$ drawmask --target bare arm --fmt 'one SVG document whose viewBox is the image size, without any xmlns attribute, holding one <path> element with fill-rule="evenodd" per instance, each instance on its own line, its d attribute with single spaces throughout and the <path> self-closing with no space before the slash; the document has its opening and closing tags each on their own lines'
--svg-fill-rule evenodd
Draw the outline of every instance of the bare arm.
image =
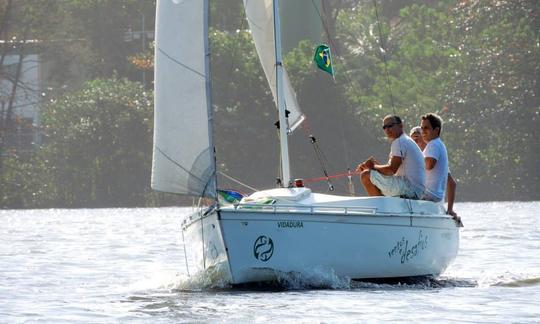
<svg viewBox="0 0 540 324">
<path fill-rule="evenodd" d="M 356 172 L 360 172 L 367 169 L 372 169 L 377 171 L 385 175 L 394 175 L 397 171 L 402 162 L 402 157 L 392 156 L 388 163 L 383 165 L 378 162 L 374 157 L 370 157 L 369 159 L 365 161 L 357 167 Z"/>
<path fill-rule="evenodd" d="M 437 160 L 431 157 L 427 157 L 423 160 L 425 160 L 425 166 L 426 170 L 432 170 L 435 166 L 437 162 Z"/>
<path fill-rule="evenodd" d="M 392 156 L 389 160 L 387 164 L 382 165 L 378 164 L 373 164 L 373 169 L 379 172 L 384 175 L 393 175 L 396 173 L 402 162 L 402 158 L 397 156 Z"/>
<path fill-rule="evenodd" d="M 448 203 L 447 214 L 457 217 L 457 214 L 453 211 L 453 207 L 455 199 L 455 195 L 457 184 L 451 175 L 452 174 L 448 174 L 447 183 L 447 201 Z"/>
</svg>

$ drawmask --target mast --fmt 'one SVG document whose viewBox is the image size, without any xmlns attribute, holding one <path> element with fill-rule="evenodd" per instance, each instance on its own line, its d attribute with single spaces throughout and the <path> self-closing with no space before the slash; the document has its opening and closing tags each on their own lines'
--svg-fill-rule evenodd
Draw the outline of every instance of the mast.
<svg viewBox="0 0 540 324">
<path fill-rule="evenodd" d="M 212 177 L 214 184 L 211 194 L 213 195 L 216 203 L 218 203 L 217 186 L 217 171 L 216 152 L 214 144 L 214 125 L 212 103 L 212 94 L 210 71 L 211 68 L 210 63 L 211 56 L 210 49 L 209 33 L 210 19 L 210 11 L 209 0 L 204 0 L 203 6 L 204 14 L 204 35 L 205 71 L 206 71 L 205 76 L 206 91 L 208 118 L 209 142 L 209 147 L 211 151 L 213 161 L 213 172 Z"/>
<path fill-rule="evenodd" d="M 284 97 L 283 76 L 283 69 L 281 47 L 280 18 L 279 11 L 279 0 L 274 0 L 273 3 L 274 31 L 275 57 L 276 79 L 276 105 L 278 106 L 279 120 L 280 148 L 282 176 L 282 186 L 287 187 L 291 181 L 290 176 L 290 168 L 288 144 L 288 124 L 286 116 L 286 110 Z"/>
</svg>

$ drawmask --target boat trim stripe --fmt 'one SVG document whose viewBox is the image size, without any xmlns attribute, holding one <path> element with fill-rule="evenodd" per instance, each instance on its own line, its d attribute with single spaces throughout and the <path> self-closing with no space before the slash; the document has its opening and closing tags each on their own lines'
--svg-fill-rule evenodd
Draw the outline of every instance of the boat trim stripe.
<svg viewBox="0 0 540 324">
<path fill-rule="evenodd" d="M 358 222 L 360 223 L 352 222 L 338 222 L 334 221 L 312 220 L 299 219 L 297 220 L 306 223 L 322 223 L 333 224 L 356 225 L 362 225 L 379 226 L 402 227 L 430 228 L 431 229 L 453 229 L 450 227 L 440 227 L 421 225 L 411 225 L 409 226 L 401 224 L 374 223 L 368 223 Z M 280 221 L 282 220 L 270 219 L 250 219 L 249 222 L 273 222 Z M 232 218 L 222 218 L 221 220 L 222 222 L 235 221 L 246 221 L 246 219 Z"/>
<path fill-rule="evenodd" d="M 401 217 L 424 218 L 446 218 L 451 219 L 451 215 L 441 214 L 437 215 L 431 214 L 412 215 L 408 213 L 377 212 L 375 208 L 331 206 L 286 206 L 282 205 L 276 206 L 266 206 L 256 205 L 256 208 L 250 206 L 247 208 L 239 208 L 235 205 L 234 209 L 222 208 L 223 212 L 240 213 L 250 213 L 254 212 L 256 213 L 279 214 L 305 214 L 330 215 L 341 216 L 339 215 L 370 217 L 368 216 L 377 217 Z M 342 209 L 342 212 L 337 213 L 335 212 Z M 364 212 L 360 210 L 369 210 L 369 212 Z"/>
</svg>

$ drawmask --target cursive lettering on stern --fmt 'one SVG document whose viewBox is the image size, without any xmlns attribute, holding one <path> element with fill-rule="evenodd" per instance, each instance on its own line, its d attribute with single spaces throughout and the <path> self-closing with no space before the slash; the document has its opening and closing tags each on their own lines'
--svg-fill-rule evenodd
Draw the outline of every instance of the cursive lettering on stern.
<svg viewBox="0 0 540 324">
<path fill-rule="evenodd" d="M 402 264 L 407 262 L 416 257 L 422 251 L 427 248 L 428 242 L 428 236 L 423 234 L 421 230 L 419 233 L 418 240 L 414 244 L 410 245 L 409 240 L 404 237 L 400 240 L 396 242 L 394 246 L 388 253 L 389 258 L 392 258 L 396 256 L 400 256 L 400 261 Z"/>
</svg>

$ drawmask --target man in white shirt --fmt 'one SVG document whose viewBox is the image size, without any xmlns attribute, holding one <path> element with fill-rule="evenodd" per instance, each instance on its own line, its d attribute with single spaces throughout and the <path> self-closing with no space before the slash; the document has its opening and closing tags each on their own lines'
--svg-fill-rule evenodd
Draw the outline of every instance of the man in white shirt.
<svg viewBox="0 0 540 324">
<path fill-rule="evenodd" d="M 425 162 L 426 174 L 426 178 L 425 191 L 423 199 L 437 202 L 444 200 L 444 195 L 447 190 L 447 182 L 448 184 L 448 205 L 447 214 L 457 217 L 457 215 L 453 210 L 456 184 L 449 172 L 447 150 L 440 138 L 442 127 L 442 118 L 435 114 L 430 113 L 421 117 L 422 138 L 427 144 L 423 152 Z"/>
<path fill-rule="evenodd" d="M 401 120 L 398 116 L 392 115 L 388 115 L 383 120 L 383 129 L 387 137 L 391 142 L 391 151 L 389 155 L 389 161 L 385 164 L 381 164 L 372 157 L 362 163 L 357 167 L 356 171 L 361 173 L 360 177 L 366 191 L 371 196 L 393 196 L 416 199 L 420 199 L 423 194 L 425 186 L 425 171 L 423 157 L 422 153 L 416 143 L 409 137 L 403 133 L 403 125 Z"/>
</svg>

